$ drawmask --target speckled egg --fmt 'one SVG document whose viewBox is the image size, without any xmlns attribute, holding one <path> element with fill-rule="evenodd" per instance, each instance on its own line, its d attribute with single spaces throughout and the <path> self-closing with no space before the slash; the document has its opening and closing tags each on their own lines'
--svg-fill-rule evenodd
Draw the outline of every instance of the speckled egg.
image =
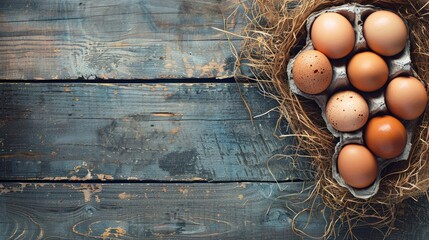
<svg viewBox="0 0 429 240">
<path fill-rule="evenodd" d="M 328 58 L 322 53 L 316 50 L 307 50 L 300 53 L 297 57 L 294 63 L 292 71 L 293 78 L 296 85 L 302 92 L 309 94 L 318 94 L 322 92 L 327 89 L 331 82 L 332 78 L 332 66 Z"/>
<path fill-rule="evenodd" d="M 369 108 L 367 103 L 363 97 L 359 94 L 353 91 L 348 90 L 346 91 L 339 92 L 330 97 L 327 103 L 325 111 L 327 120 L 332 126 L 335 129 L 342 132 L 350 132 L 355 131 L 363 127 L 367 121 L 369 116 Z"/>
</svg>

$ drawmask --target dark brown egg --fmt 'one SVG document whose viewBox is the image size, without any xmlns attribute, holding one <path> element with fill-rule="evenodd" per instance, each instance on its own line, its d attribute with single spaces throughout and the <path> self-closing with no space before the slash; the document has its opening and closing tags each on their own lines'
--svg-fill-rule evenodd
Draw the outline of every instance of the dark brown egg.
<svg viewBox="0 0 429 240">
<path fill-rule="evenodd" d="M 384 159 L 388 159 L 393 158 L 399 156 L 403 152 L 407 142 L 407 133 L 406 129 L 402 123 L 397 119 L 388 115 L 384 115 L 386 116 L 381 116 L 372 118 L 369 122 L 365 130 L 364 136 L 365 142 L 369 149 L 376 155 Z"/>
</svg>

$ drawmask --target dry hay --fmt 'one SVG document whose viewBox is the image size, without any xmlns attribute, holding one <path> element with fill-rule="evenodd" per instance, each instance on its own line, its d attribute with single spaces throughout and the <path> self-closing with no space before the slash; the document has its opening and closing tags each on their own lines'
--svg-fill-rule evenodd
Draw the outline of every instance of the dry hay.
<svg viewBox="0 0 429 240">
<path fill-rule="evenodd" d="M 305 44 L 306 32 L 305 27 L 306 19 L 311 13 L 325 8 L 349 3 L 343 0 L 304 0 L 300 1 L 286 0 L 252 0 L 239 3 L 249 23 L 240 37 L 245 41 L 240 52 L 236 52 L 237 56 L 235 78 L 240 79 L 256 80 L 263 92 L 277 101 L 280 114 L 278 129 L 281 122 L 287 121 L 293 133 L 292 135 L 279 135 L 279 137 L 293 137 L 297 139 L 297 148 L 305 150 L 311 159 L 316 175 L 316 182 L 306 201 L 310 201 L 316 197 L 321 197 L 326 207 L 331 210 L 329 216 L 325 216 L 327 222 L 325 234 L 320 238 L 335 237 L 338 229 L 336 225 L 348 225 L 349 237 L 353 237 L 352 228 L 362 224 L 384 229 L 384 234 L 388 235 L 394 225 L 399 203 L 408 198 L 417 198 L 423 194 L 427 194 L 429 183 L 429 165 L 425 163 L 429 157 L 429 132 L 428 128 L 429 116 L 427 107 L 412 141 L 413 148 L 408 161 L 392 164 L 384 171 L 379 192 L 373 197 L 367 200 L 355 198 L 344 188 L 339 185 L 332 177 L 331 159 L 334 151 L 334 146 L 337 141 L 327 129 L 321 117 L 321 111 L 314 102 L 299 97 L 291 92 L 287 83 L 286 67 L 289 59 L 295 55 Z M 427 28 L 429 24 L 429 4 L 423 1 L 403 0 L 389 0 L 373 1 L 357 0 L 356 3 L 372 5 L 393 10 L 400 13 L 409 23 L 411 35 L 411 48 L 412 60 L 419 78 L 426 82 L 426 88 L 429 81 L 429 32 Z M 255 76 L 250 77 L 241 73 L 242 67 L 249 67 Z M 304 236 L 309 237 L 304 230 L 300 229 L 293 224 L 295 232 Z M 302 212 L 309 210 L 304 208 Z"/>
</svg>

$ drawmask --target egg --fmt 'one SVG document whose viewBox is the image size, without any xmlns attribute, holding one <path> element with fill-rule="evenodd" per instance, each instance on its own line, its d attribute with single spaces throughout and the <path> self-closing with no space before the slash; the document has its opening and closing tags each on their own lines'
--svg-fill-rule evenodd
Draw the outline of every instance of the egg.
<svg viewBox="0 0 429 240">
<path fill-rule="evenodd" d="M 378 172 L 378 167 L 377 162 L 375 158 L 371 152 L 365 147 L 361 145 L 354 144 L 350 144 L 343 147 L 339 153 L 338 160 L 337 164 L 339 173 L 345 182 L 352 187 L 357 188 L 364 188 L 368 187 L 376 180 Z"/>
<path fill-rule="evenodd" d="M 405 47 L 408 35 L 406 26 L 404 22 L 401 17 L 394 13 L 386 10 L 377 11 L 369 15 L 367 19 L 365 20 L 363 28 L 364 37 L 366 40 L 369 47 L 375 52 L 381 55 L 386 56 L 392 56 L 397 54 L 401 52 Z"/>
<path fill-rule="evenodd" d="M 367 121 L 369 116 L 369 108 L 367 103 L 363 97 L 359 94 L 353 91 L 348 90 L 346 91 L 339 92 L 330 97 L 327 103 L 325 111 L 328 122 L 337 130 L 343 132 L 351 132 L 359 129 L 363 127 Z"/>
<path fill-rule="evenodd" d="M 362 52 L 353 56 L 349 62 L 347 66 L 347 72 L 349 80 L 352 85 L 359 90 L 366 92 L 371 92 L 382 88 L 388 79 L 389 71 L 387 63 L 378 55 L 372 52 Z"/>
<path fill-rule="evenodd" d="M 328 58 L 322 53 L 318 51 L 314 50 L 307 50 L 300 53 L 297 57 L 295 61 L 292 69 L 292 73 L 294 81 L 297 87 L 303 92 L 309 94 L 318 94 L 322 92 L 327 89 L 331 82 L 332 78 L 332 66 Z"/>
<path fill-rule="evenodd" d="M 337 59 L 342 58 L 349 54 L 353 50 L 355 42 L 355 35 L 353 27 L 349 21 L 343 16 L 337 13 L 330 12 L 319 15 L 312 24 L 310 37 L 315 49 L 320 51 L 325 54 L 328 58 Z"/>
<path fill-rule="evenodd" d="M 375 155 L 384 159 L 388 159 L 393 158 L 399 156 L 403 152 L 407 142 L 407 133 L 406 129 L 402 123 L 397 119 L 389 115 L 385 115 L 372 118 L 368 123 L 364 133 L 364 141 L 367 146 Z"/>
<path fill-rule="evenodd" d="M 417 118 L 425 111 L 428 100 L 427 92 L 424 86 L 420 81 L 413 77 L 397 77 L 391 81 L 388 85 L 386 89 L 385 96 L 386 103 L 389 110 L 396 116 L 402 119 L 407 120 L 412 120 Z"/>
</svg>

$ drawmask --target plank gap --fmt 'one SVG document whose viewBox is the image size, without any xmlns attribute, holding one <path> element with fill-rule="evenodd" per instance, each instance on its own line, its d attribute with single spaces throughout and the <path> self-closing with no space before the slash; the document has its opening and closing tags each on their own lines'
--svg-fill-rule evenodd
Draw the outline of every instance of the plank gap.
<svg viewBox="0 0 429 240">
<path fill-rule="evenodd" d="M 169 84 L 173 83 L 188 84 L 197 84 L 211 83 L 215 84 L 230 83 L 237 83 L 237 80 L 232 77 L 228 78 L 219 79 L 213 78 L 196 78 L 174 79 L 113 79 L 104 79 L 93 75 L 89 76 L 82 76 L 77 79 L 63 79 L 59 80 L 55 79 L 43 80 L 19 80 L 15 79 L 7 80 L 0 80 L 0 84 L 3 83 L 29 83 L 34 84 L 59 83 L 80 84 L 78 83 L 111 84 Z M 239 80 L 238 83 L 239 83 L 243 80 Z"/>
<path fill-rule="evenodd" d="M 170 181 L 166 180 L 154 180 L 146 179 L 142 180 L 136 179 L 129 179 L 101 180 L 97 179 L 91 180 L 36 180 L 27 180 L 25 179 L 21 180 L 11 179 L 13 180 L 1 179 L 0 184 L 5 183 L 15 183 L 38 184 L 59 184 L 63 183 L 84 184 L 130 184 L 134 183 L 139 184 L 218 184 L 241 183 L 262 183 L 273 184 L 296 183 L 309 183 L 309 180 L 294 179 L 273 181 L 265 180 L 235 180 L 213 180 L 201 179 L 195 178 L 197 179 L 181 180 L 174 180 Z"/>
</svg>

